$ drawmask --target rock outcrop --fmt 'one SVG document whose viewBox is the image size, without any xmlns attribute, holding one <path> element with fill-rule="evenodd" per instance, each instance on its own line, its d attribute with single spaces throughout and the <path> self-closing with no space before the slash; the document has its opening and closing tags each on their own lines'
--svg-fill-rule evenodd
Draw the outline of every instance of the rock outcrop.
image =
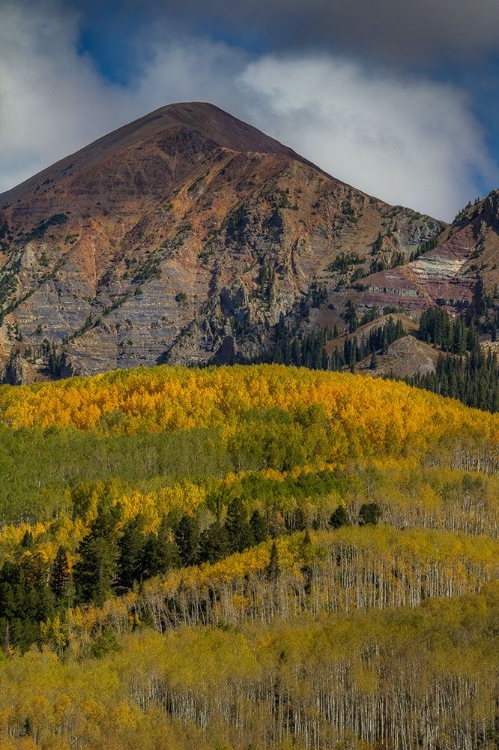
<svg viewBox="0 0 499 750">
<path fill-rule="evenodd" d="M 433 303 L 460 310 L 472 305 L 478 291 L 485 294 L 493 295 L 499 283 L 499 191 L 495 190 L 484 199 L 466 207 L 440 239 L 438 246 L 406 265 L 376 273 L 362 280 L 365 289 L 361 301 L 363 305 L 399 305 L 407 310 L 419 310 Z"/>
</svg>

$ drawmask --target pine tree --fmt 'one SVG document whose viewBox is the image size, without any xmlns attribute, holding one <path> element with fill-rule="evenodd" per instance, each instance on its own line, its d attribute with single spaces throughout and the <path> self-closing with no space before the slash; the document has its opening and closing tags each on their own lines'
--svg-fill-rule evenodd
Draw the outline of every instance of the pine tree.
<svg viewBox="0 0 499 750">
<path fill-rule="evenodd" d="M 375 503 L 366 503 L 361 505 L 359 512 L 359 519 L 360 525 L 376 525 L 381 517 L 382 513 L 381 509 L 378 504 L 374 502 Z"/>
<path fill-rule="evenodd" d="M 182 565 L 187 566 L 195 565 L 198 561 L 199 541 L 200 536 L 198 523 L 195 518 L 185 513 L 182 517 L 174 535 Z"/>
<path fill-rule="evenodd" d="M 132 588 L 134 582 L 140 582 L 143 577 L 143 563 L 144 551 L 146 539 L 143 533 L 144 523 L 143 515 L 139 514 L 125 524 L 122 535 L 118 542 L 119 555 L 118 566 L 117 587 L 128 589 Z"/>
<path fill-rule="evenodd" d="M 157 562 L 158 568 L 156 572 L 151 574 L 164 573 L 173 568 L 178 568 L 182 564 L 177 545 L 174 539 L 170 525 L 166 516 L 162 520 L 158 529 L 156 540 L 157 542 Z"/>
<path fill-rule="evenodd" d="M 120 515 L 120 510 L 118 506 L 114 506 L 106 508 L 101 505 L 98 511 L 98 516 L 91 525 L 89 534 L 83 539 L 78 548 L 79 559 L 74 568 L 74 579 L 77 601 L 85 603 L 92 602 L 98 606 L 102 606 L 111 595 L 117 572 L 117 563 L 119 554 L 117 526 Z"/>
<path fill-rule="evenodd" d="M 71 606 L 74 594 L 74 590 L 71 572 L 68 552 L 63 546 L 59 546 L 52 568 L 50 578 L 50 587 L 55 596 L 57 601 L 63 601 L 66 606 Z"/>
<path fill-rule="evenodd" d="M 34 540 L 33 535 L 31 531 L 27 530 L 23 536 L 23 538 L 21 542 L 21 548 L 25 550 L 33 550 L 34 548 Z"/>
<path fill-rule="evenodd" d="M 354 331 L 358 326 L 358 319 L 356 309 L 354 304 L 352 300 L 348 300 L 346 306 L 346 310 L 344 316 L 345 321 L 348 325 L 350 333 Z"/>
<path fill-rule="evenodd" d="M 230 544 L 226 528 L 218 521 L 216 521 L 201 533 L 199 549 L 199 561 L 214 563 L 226 557 L 230 551 Z"/>
<path fill-rule="evenodd" d="M 234 498 L 229 504 L 225 523 L 225 527 L 228 537 L 230 552 L 241 552 L 253 545 L 253 540 L 250 526 L 247 519 L 247 511 L 241 498 Z"/>
<path fill-rule="evenodd" d="M 278 580 L 280 573 L 279 556 L 276 542 L 274 541 L 271 548 L 269 563 L 266 569 L 266 576 L 267 580 L 274 583 Z"/>
<path fill-rule="evenodd" d="M 329 522 L 330 526 L 334 529 L 337 529 L 341 527 L 346 525 L 350 525 L 348 514 L 345 507 L 342 505 L 338 505 L 338 506 L 331 516 Z"/>
<path fill-rule="evenodd" d="M 308 520 L 305 511 L 300 505 L 295 511 L 293 515 L 293 530 L 297 530 L 302 531 L 306 530 L 308 526 Z"/>
<path fill-rule="evenodd" d="M 96 639 L 92 645 L 90 655 L 95 658 L 101 658 L 108 654 L 119 650 L 119 645 L 118 640 L 114 631 L 111 627 L 105 627 L 100 635 Z"/>
<path fill-rule="evenodd" d="M 267 540 L 268 536 L 268 531 L 266 522 L 264 518 L 261 514 L 257 508 L 253 512 L 249 522 L 253 538 L 254 544 L 259 544 Z"/>
</svg>

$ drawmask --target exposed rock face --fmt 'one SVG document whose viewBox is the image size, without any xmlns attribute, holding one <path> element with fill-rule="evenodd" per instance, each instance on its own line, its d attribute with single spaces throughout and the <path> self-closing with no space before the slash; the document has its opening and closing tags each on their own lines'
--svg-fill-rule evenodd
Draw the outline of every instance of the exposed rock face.
<svg viewBox="0 0 499 750">
<path fill-rule="evenodd" d="M 31 375 L 29 366 L 18 351 L 14 351 L 9 359 L 3 372 L 2 381 L 11 385 L 20 385 L 31 380 Z"/>
<path fill-rule="evenodd" d="M 412 336 L 406 336 L 389 345 L 387 355 L 379 355 L 377 366 L 374 371 L 370 369 L 369 374 L 375 376 L 395 374 L 400 378 L 414 375 L 418 373 L 423 375 L 435 370 L 439 352 L 434 348 Z M 363 372 L 359 367 L 358 372 Z"/>
<path fill-rule="evenodd" d="M 259 356 L 271 343 L 275 324 L 281 320 L 313 326 L 343 326 L 342 313 L 349 298 L 361 305 L 394 304 L 414 309 L 440 299 L 459 301 L 471 297 L 475 281 L 468 262 L 481 241 L 487 248 L 497 222 L 498 196 L 438 249 L 407 266 L 411 253 L 445 229 L 445 224 L 400 207 L 392 207 L 330 177 L 286 147 L 209 104 L 182 104 L 165 107 L 103 138 L 0 196 L 0 244 L 2 250 L 0 284 L 0 357 L 5 365 L 21 358 L 9 378 L 18 382 L 53 375 L 85 374 L 161 362 L 199 364 Z M 407 264 L 363 279 L 374 265 Z M 364 293 L 354 289 L 359 283 L 368 288 Z"/>
<path fill-rule="evenodd" d="M 479 286 L 487 293 L 492 293 L 499 281 L 499 191 L 495 190 L 483 200 L 465 208 L 442 238 L 437 247 L 407 265 L 377 273 L 362 280 L 365 290 L 361 300 L 363 305 L 398 305 L 408 310 L 416 310 L 432 304 L 437 304 L 460 309 L 471 304 Z"/>
</svg>

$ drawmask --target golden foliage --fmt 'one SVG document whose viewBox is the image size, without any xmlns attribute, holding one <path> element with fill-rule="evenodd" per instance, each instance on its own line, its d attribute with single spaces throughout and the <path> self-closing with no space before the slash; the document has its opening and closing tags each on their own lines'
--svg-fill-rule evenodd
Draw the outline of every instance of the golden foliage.
<svg viewBox="0 0 499 750">
<path fill-rule="evenodd" d="M 335 373 L 292 368 L 275 365 L 262 365 L 198 370 L 162 367 L 129 371 L 117 371 L 88 378 L 75 378 L 52 383 L 18 387 L 3 386 L 0 390 L 0 416 L 6 424 L 15 428 L 54 425 L 130 433 L 139 430 L 174 430 L 216 426 L 230 434 L 239 417 L 247 411 L 278 407 L 293 414 L 303 406 L 321 405 L 330 421 L 330 429 L 338 435 L 338 445 L 334 459 L 343 459 L 352 454 L 376 456 L 380 450 L 389 454 L 398 454 L 404 448 L 420 449 L 460 430 L 478 432 L 496 448 L 499 437 L 499 417 L 468 409 L 461 404 L 399 383 Z"/>
</svg>

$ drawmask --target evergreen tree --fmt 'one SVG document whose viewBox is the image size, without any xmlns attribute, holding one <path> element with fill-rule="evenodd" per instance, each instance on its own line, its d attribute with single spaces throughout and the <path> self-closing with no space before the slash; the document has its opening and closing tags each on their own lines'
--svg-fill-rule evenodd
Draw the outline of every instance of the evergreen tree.
<svg viewBox="0 0 499 750">
<path fill-rule="evenodd" d="M 230 546 L 228 534 L 225 526 L 218 521 L 216 521 L 202 532 L 200 537 L 199 554 L 199 561 L 214 563 L 226 557 L 230 552 Z"/>
<path fill-rule="evenodd" d="M 181 519 L 174 535 L 182 565 L 187 566 L 195 565 L 198 561 L 199 541 L 200 536 L 198 523 L 196 519 L 188 514 L 184 514 Z"/>
<path fill-rule="evenodd" d="M 382 513 L 381 509 L 377 503 L 373 502 L 374 503 L 366 503 L 361 505 L 359 512 L 359 519 L 360 525 L 376 525 L 381 517 Z"/>
<path fill-rule="evenodd" d="M 5 562 L 0 573 L 0 633 L 6 647 L 11 645 L 17 647 L 22 651 L 26 651 L 33 643 L 40 641 L 40 624 L 54 615 L 54 596 L 48 584 L 48 572 L 47 565 L 38 555 L 28 555 L 21 559 L 19 564 Z"/>
<path fill-rule="evenodd" d="M 21 590 L 19 593 L 21 594 L 19 603 L 22 614 L 22 616 L 33 622 L 38 624 L 45 620 L 53 614 L 54 597 L 48 585 L 48 565 L 37 554 L 21 559 L 19 581 Z"/>
<path fill-rule="evenodd" d="M 21 542 L 21 548 L 25 550 L 33 550 L 34 546 L 34 540 L 31 531 L 27 530 L 23 536 L 23 538 Z"/>
<path fill-rule="evenodd" d="M 101 658 L 108 654 L 119 650 L 119 645 L 118 640 L 114 631 L 111 627 L 105 627 L 100 635 L 96 639 L 92 645 L 90 653 L 93 658 Z"/>
<path fill-rule="evenodd" d="M 253 540 L 250 526 L 247 519 L 247 511 L 241 498 L 234 498 L 229 504 L 225 523 L 225 527 L 229 543 L 229 548 L 231 552 L 241 552 L 253 545 Z"/>
<path fill-rule="evenodd" d="M 266 569 L 266 576 L 267 580 L 274 583 L 278 580 L 280 573 L 279 558 L 277 546 L 275 541 L 273 541 L 271 549 L 269 563 Z"/>
<path fill-rule="evenodd" d="M 267 540 L 268 536 L 268 531 L 266 522 L 264 518 L 261 514 L 258 509 L 255 509 L 252 514 L 249 522 L 254 543 L 259 544 Z"/>
<path fill-rule="evenodd" d="M 349 328 L 349 332 L 353 332 L 358 326 L 358 321 L 357 312 L 354 304 L 352 300 L 348 300 L 346 306 L 346 310 L 344 314 L 344 318 Z"/>
<path fill-rule="evenodd" d="M 157 571 L 150 575 L 155 575 L 166 572 L 172 568 L 177 568 L 181 566 L 181 559 L 179 553 L 178 547 L 174 539 L 170 525 L 166 516 L 164 516 L 159 526 L 156 539 L 157 543 Z"/>
<path fill-rule="evenodd" d="M 101 607 L 111 595 L 117 572 L 117 563 L 119 555 L 117 525 L 120 515 L 120 510 L 118 506 L 106 507 L 100 504 L 97 517 L 90 527 L 89 534 L 83 539 L 78 548 L 79 559 L 74 568 L 74 579 L 77 601 L 84 603 L 91 602 Z"/>
<path fill-rule="evenodd" d="M 74 594 L 73 582 L 70 567 L 68 552 L 63 546 L 59 546 L 51 571 L 50 580 L 50 587 L 57 601 L 64 602 L 64 606 L 71 606 Z"/>
<path fill-rule="evenodd" d="M 339 505 L 336 509 L 332 514 L 329 521 L 329 525 L 334 529 L 337 529 L 341 527 L 346 525 L 350 525 L 348 514 L 345 507 L 343 505 Z"/>
<path fill-rule="evenodd" d="M 159 574 L 160 572 L 159 549 L 158 537 L 154 532 L 149 532 L 145 537 L 142 553 L 142 571 L 141 569 L 142 580 L 146 580 Z"/>
<path fill-rule="evenodd" d="M 144 517 L 139 513 L 136 517 L 128 521 L 124 526 L 122 535 L 118 542 L 119 557 L 118 560 L 118 573 L 116 586 L 120 588 L 128 589 L 132 588 L 134 582 L 140 582 L 143 577 L 143 565 L 144 551 L 146 539 L 143 532 L 144 526 Z"/>
<path fill-rule="evenodd" d="M 302 531 L 306 530 L 308 526 L 308 520 L 305 511 L 300 505 L 293 514 L 293 530 L 297 530 Z"/>
<path fill-rule="evenodd" d="M 312 542 L 309 529 L 307 528 L 305 531 L 304 537 L 302 543 L 302 551 L 304 551 L 304 554 L 308 554 L 312 545 Z"/>
</svg>

